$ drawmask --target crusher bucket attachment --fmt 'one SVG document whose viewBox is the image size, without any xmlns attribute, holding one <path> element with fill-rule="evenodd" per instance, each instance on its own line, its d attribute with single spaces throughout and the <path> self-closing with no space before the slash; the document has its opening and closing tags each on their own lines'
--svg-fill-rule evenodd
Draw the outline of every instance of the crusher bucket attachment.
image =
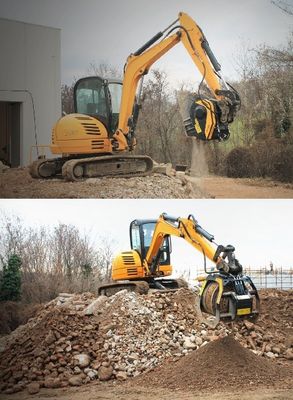
<svg viewBox="0 0 293 400">
<path fill-rule="evenodd" d="M 238 276 L 234 276 L 230 274 L 220 273 L 211 273 L 202 282 L 202 284 L 196 307 L 199 318 L 201 322 L 214 329 L 221 320 L 232 321 L 236 319 L 243 318 L 256 319 L 259 313 L 260 307 L 260 302 L 257 290 L 250 277 L 244 275 Z"/>
</svg>

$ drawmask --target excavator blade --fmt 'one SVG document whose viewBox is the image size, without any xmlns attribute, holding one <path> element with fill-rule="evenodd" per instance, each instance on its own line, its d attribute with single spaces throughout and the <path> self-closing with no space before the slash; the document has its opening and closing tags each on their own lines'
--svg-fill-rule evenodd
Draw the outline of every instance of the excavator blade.
<svg viewBox="0 0 293 400">
<path fill-rule="evenodd" d="M 108 155 L 106 156 L 102 156 L 82 158 L 72 158 L 41 159 L 32 163 L 30 167 L 30 173 L 33 178 L 45 178 L 62 177 L 68 181 L 78 181 L 86 178 L 105 177 L 126 177 L 145 176 L 151 174 L 153 167 L 153 162 L 151 158 L 147 156 L 119 155 Z"/>
</svg>

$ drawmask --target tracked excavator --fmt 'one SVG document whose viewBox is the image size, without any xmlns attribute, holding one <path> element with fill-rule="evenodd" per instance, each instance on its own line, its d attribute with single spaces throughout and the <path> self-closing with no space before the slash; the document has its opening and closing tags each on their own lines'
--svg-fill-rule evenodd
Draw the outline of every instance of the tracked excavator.
<svg viewBox="0 0 293 400">
<path fill-rule="evenodd" d="M 232 321 L 238 318 L 247 318 L 254 319 L 259 315 L 260 302 L 258 292 L 250 277 L 243 274 L 243 268 L 235 256 L 235 248 L 231 245 L 217 245 L 214 241 L 214 236 L 200 226 L 194 216 L 190 215 L 186 218 L 175 218 L 164 213 L 156 220 L 133 220 L 130 225 L 130 238 L 131 250 L 119 254 L 114 260 L 112 266 L 112 283 L 100 286 L 98 290 L 99 295 L 105 295 L 110 296 L 124 289 L 142 294 L 146 294 L 150 289 L 165 290 L 175 290 L 183 286 L 181 280 L 168 278 L 172 273 L 172 267 L 170 263 L 171 243 L 171 236 L 176 236 L 185 240 L 203 254 L 205 275 L 199 278 L 201 286 L 196 307 L 197 313 L 201 321 L 214 329 L 220 320 Z M 206 258 L 212 261 L 216 267 L 212 270 L 207 270 Z"/>
<path fill-rule="evenodd" d="M 178 18 L 164 30 L 158 33 L 136 51 L 128 56 L 124 69 L 123 81 L 116 79 L 106 79 L 96 76 L 83 78 L 76 82 L 74 89 L 74 105 L 75 113 L 67 115 L 58 120 L 53 129 L 50 152 L 60 157 L 48 159 L 41 155 L 30 166 L 31 176 L 35 178 L 48 178 L 62 175 L 66 180 L 75 181 L 84 178 L 104 176 L 141 176 L 149 174 L 154 166 L 151 158 L 145 155 L 126 155 L 125 151 L 132 151 L 136 145 L 135 129 L 141 104 L 143 78 L 148 72 L 153 63 L 160 58 L 178 43 L 182 42 L 195 65 L 202 75 L 202 80 L 197 93 L 188 105 L 183 117 L 186 134 L 191 137 L 205 141 L 216 140 L 220 141 L 227 140 L 229 136 L 229 125 L 233 120 L 240 105 L 240 99 L 236 90 L 224 80 L 221 74 L 221 67 L 213 53 L 202 30 L 187 14 L 180 12 Z M 200 89 L 204 80 L 212 93 L 212 99 L 202 95 Z"/>
</svg>

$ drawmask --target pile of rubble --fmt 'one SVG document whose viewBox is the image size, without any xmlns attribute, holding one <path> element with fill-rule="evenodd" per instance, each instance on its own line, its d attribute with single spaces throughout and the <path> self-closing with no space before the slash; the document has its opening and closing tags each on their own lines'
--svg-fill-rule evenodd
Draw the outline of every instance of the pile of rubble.
<svg viewBox="0 0 293 400">
<path fill-rule="evenodd" d="M 220 323 L 214 331 L 199 323 L 196 317 L 195 307 L 196 293 L 186 289 L 181 289 L 175 292 L 152 292 L 147 295 L 139 295 L 122 290 L 110 298 L 102 296 L 96 298 L 91 294 L 74 295 L 64 294 L 44 306 L 37 316 L 8 336 L 6 344 L 0 352 L 0 390 L 9 393 L 17 392 L 27 387 L 30 393 L 35 393 L 42 387 L 53 387 L 78 386 L 93 380 L 107 381 L 111 379 L 124 380 L 152 370 L 166 359 L 177 360 L 217 339 L 231 335 L 246 348 L 250 349 L 257 355 L 262 355 L 268 358 L 275 358 L 280 362 L 286 362 L 293 359 L 292 344 L 289 333 L 292 328 L 292 292 L 281 292 L 273 291 L 273 297 L 266 293 L 262 296 L 263 304 L 263 312 L 256 325 L 248 321 L 226 324 Z M 272 301 L 263 300 L 270 297 Z"/>
</svg>

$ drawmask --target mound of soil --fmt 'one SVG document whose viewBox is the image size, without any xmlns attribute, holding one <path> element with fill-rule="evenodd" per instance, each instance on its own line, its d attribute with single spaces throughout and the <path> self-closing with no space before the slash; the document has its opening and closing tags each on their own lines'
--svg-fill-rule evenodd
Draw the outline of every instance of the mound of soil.
<svg viewBox="0 0 293 400">
<path fill-rule="evenodd" d="M 136 382 L 148 387 L 159 386 L 168 388 L 188 390 L 192 389 L 205 390 L 217 390 L 261 386 L 292 387 L 290 380 L 290 375 L 293 371 L 292 365 L 280 366 L 274 361 L 258 357 L 250 351 L 242 346 L 234 339 L 230 336 L 226 336 L 208 344 L 182 358 L 178 362 L 171 361 L 139 377 L 135 378 Z"/>
</svg>

